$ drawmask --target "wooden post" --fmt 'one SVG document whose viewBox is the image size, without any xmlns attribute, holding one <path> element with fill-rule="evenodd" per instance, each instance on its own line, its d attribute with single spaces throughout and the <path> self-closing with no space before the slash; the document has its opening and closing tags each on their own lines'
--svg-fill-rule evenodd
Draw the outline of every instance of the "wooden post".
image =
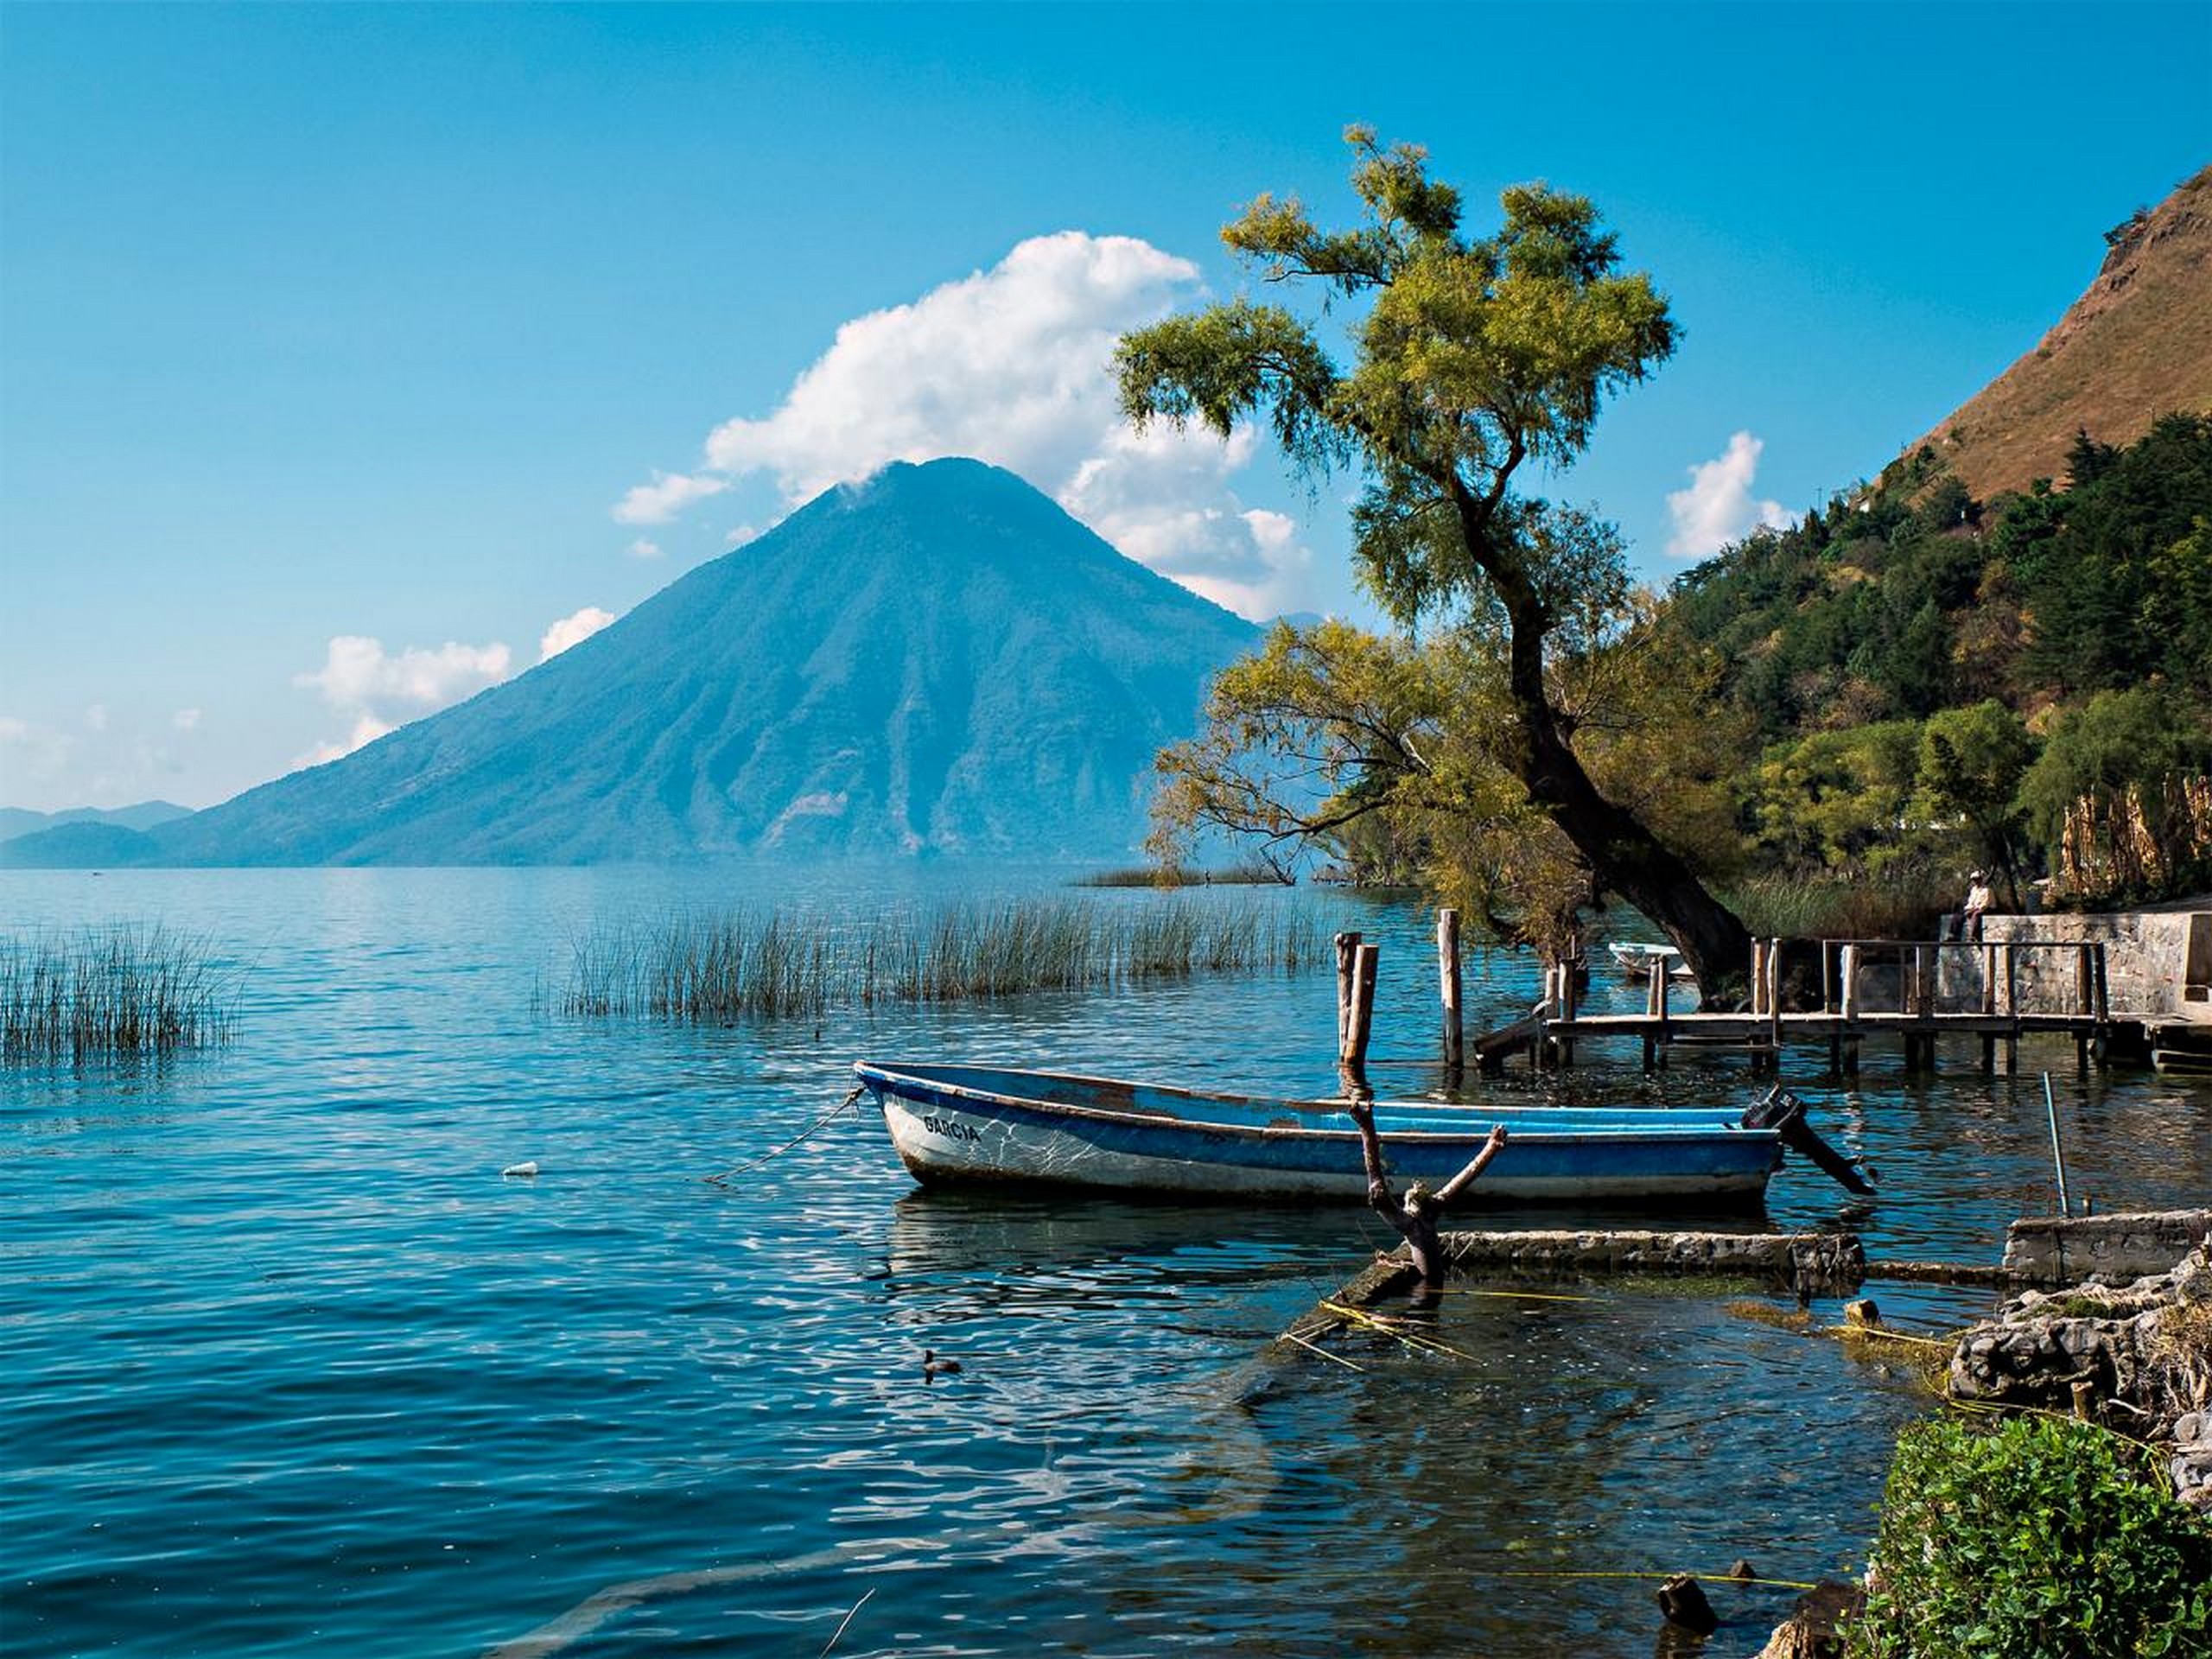
<svg viewBox="0 0 2212 1659">
<path fill-rule="evenodd" d="M 1766 979 L 1765 969 L 1766 941 L 1755 938 L 1751 943 L 1751 958 L 1749 976 L 1751 1003 L 1750 1014 L 1756 1020 L 1763 1014 Z"/>
<path fill-rule="evenodd" d="M 1562 1067 L 1571 1068 L 1574 1063 L 1575 1046 L 1572 1027 L 1579 1014 L 1579 992 L 1577 987 L 1577 962 L 1570 957 L 1560 965 L 1562 1016 L 1570 1029 L 1568 1034 L 1560 1039 L 1559 1052 Z"/>
<path fill-rule="evenodd" d="M 1453 908 L 1441 908 L 1438 913 L 1437 936 L 1442 1021 L 1443 1061 L 1448 1075 L 1456 1080 L 1463 1070 L 1463 1030 L 1461 1004 L 1462 978 L 1458 912 Z"/>
<path fill-rule="evenodd" d="M 2092 946 L 2085 941 L 2077 944 L 2075 951 L 2075 973 L 2076 982 L 2075 1010 L 2077 1016 L 2086 1018 L 2093 1013 Z M 2077 1023 L 2075 1033 L 2078 1068 L 2086 1071 L 2090 1062 L 2090 1035 L 2086 1029 Z"/>
<path fill-rule="evenodd" d="M 1770 1041 L 1775 1064 L 1778 1066 L 1783 1038 L 1783 1026 L 1780 1002 L 1782 941 L 1778 938 L 1770 940 L 1767 955 L 1767 977 L 1766 1003 L 1770 1024 Z"/>
<path fill-rule="evenodd" d="M 1837 946 L 1824 938 L 1819 944 L 1821 975 L 1821 1013 L 1824 1019 L 1834 1020 L 1837 1008 Z M 1831 1076 L 1840 1074 L 1842 1064 L 1842 1042 L 1838 1030 L 1831 1024 L 1828 1038 L 1828 1071 Z"/>
<path fill-rule="evenodd" d="M 1667 959 L 1661 957 L 1653 966 L 1653 980 L 1656 989 L 1657 1038 L 1659 1046 L 1658 1063 L 1661 1069 L 1666 1069 L 1669 1045 L 1669 978 Z"/>
<path fill-rule="evenodd" d="M 2018 1067 L 2019 1018 L 2016 954 L 2013 944 L 2009 939 L 1999 947 L 2000 973 L 2005 983 L 2004 1007 L 2009 1020 L 2005 1039 L 2006 1076 L 2017 1075 Z"/>
<path fill-rule="evenodd" d="M 1662 965 L 1656 960 L 1647 965 L 1646 1001 L 1645 1014 L 1647 1021 L 1656 1022 L 1658 1017 L 1662 996 L 1660 981 L 1663 969 Z M 1648 1075 L 1657 1068 L 1657 1049 L 1655 1024 L 1646 1024 L 1643 1039 L 1643 1069 Z"/>
<path fill-rule="evenodd" d="M 1347 1051 L 1351 1027 L 1356 957 L 1363 936 L 1357 931 L 1337 932 L 1333 941 L 1336 957 L 1338 1002 L 1337 1010 L 1337 1052 L 1341 1064 Z"/>
<path fill-rule="evenodd" d="M 1355 1075 L 1363 1074 L 1369 1043 L 1380 947 L 1360 943 L 1353 947 L 1354 959 L 1349 1020 L 1339 1062 Z"/>
<path fill-rule="evenodd" d="M 1859 991 L 1860 947 L 1855 944 L 1847 944 L 1840 948 L 1840 1011 L 1843 1027 L 1841 1069 L 1845 1075 L 1855 1077 L 1859 1072 L 1860 1050 Z"/>
</svg>

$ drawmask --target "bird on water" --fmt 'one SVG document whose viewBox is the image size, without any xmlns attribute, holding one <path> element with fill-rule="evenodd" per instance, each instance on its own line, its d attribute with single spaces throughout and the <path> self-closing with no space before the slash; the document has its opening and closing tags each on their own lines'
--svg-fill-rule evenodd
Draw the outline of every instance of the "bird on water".
<svg viewBox="0 0 2212 1659">
<path fill-rule="evenodd" d="M 925 1381 L 932 1381 L 939 1376 L 959 1375 L 963 1370 L 962 1363 L 954 1359 L 938 1357 L 932 1350 L 925 1349 L 922 1359 L 922 1370 Z"/>
</svg>

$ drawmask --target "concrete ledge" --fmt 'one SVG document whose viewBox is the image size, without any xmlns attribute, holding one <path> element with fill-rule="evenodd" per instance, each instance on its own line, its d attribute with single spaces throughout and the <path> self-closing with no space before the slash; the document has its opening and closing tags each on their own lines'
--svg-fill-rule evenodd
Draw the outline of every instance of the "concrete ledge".
<svg viewBox="0 0 2212 1659">
<path fill-rule="evenodd" d="M 1614 1230 L 1547 1230 L 1510 1232 L 1450 1232 L 1441 1237 L 1447 1259 L 1454 1274 L 1495 1270 L 1560 1272 L 1628 1272 L 1680 1274 L 1753 1275 L 1791 1281 L 1809 1281 L 1848 1288 L 1863 1281 L 1867 1268 L 1863 1247 L 1856 1235 L 1821 1233 L 1767 1234 Z"/>
<path fill-rule="evenodd" d="M 2009 1226 L 2003 1262 L 2006 1269 L 2037 1284 L 2061 1285 L 2091 1281 L 2119 1285 L 2166 1272 L 2212 1233 L 2212 1210 L 2200 1209 L 2078 1217 L 2039 1217 L 2018 1220 Z"/>
</svg>

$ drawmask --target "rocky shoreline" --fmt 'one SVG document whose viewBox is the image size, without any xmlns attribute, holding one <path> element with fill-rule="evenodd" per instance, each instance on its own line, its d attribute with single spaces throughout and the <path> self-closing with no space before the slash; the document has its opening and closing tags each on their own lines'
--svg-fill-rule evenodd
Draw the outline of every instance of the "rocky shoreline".
<svg viewBox="0 0 2212 1659">
<path fill-rule="evenodd" d="M 2005 1304 L 1996 1317 L 1961 1335 L 1947 1375 L 1953 1398 L 2006 1408 L 2077 1412 L 2166 1454 L 2177 1494 L 2185 1503 L 2212 1513 L 2212 1254 L 2201 1243 L 2167 1270 L 2114 1285 L 2095 1276 L 2064 1290 L 2025 1291 Z"/>
</svg>

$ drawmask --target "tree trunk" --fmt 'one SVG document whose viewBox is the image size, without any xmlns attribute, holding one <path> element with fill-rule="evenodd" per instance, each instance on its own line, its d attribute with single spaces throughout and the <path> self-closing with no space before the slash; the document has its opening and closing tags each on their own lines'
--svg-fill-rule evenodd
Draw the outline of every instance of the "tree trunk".
<svg viewBox="0 0 2212 1659">
<path fill-rule="evenodd" d="M 1509 626 L 1509 684 L 1518 717 L 1519 741 L 1508 743 L 1509 762 L 1535 804 L 1541 806 L 1589 864 L 1599 885 L 1620 895 L 1667 933 L 1696 976 L 1704 1004 L 1719 1008 L 1742 1005 L 1747 999 L 1751 937 L 1740 919 L 1711 894 L 1684 861 L 1630 813 L 1601 794 L 1561 731 L 1545 683 L 1544 648 L 1552 620 L 1526 566 L 1491 538 L 1491 519 L 1503 486 L 1488 500 L 1475 498 L 1455 477 L 1447 486 L 1471 556 L 1490 579 L 1505 608 Z"/>
<path fill-rule="evenodd" d="M 1534 802 L 1541 807 L 1591 865 L 1599 880 L 1658 925 L 1676 946 L 1698 980 L 1702 1000 L 1707 1007 L 1726 1007 L 1747 997 L 1751 935 L 1738 917 L 1711 894 L 1687 864 L 1630 813 L 1602 796 L 1561 734 L 1548 702 L 1540 696 L 1534 709 L 1523 701 L 1521 709 L 1525 749 L 1515 755 L 1516 772 Z"/>
</svg>

